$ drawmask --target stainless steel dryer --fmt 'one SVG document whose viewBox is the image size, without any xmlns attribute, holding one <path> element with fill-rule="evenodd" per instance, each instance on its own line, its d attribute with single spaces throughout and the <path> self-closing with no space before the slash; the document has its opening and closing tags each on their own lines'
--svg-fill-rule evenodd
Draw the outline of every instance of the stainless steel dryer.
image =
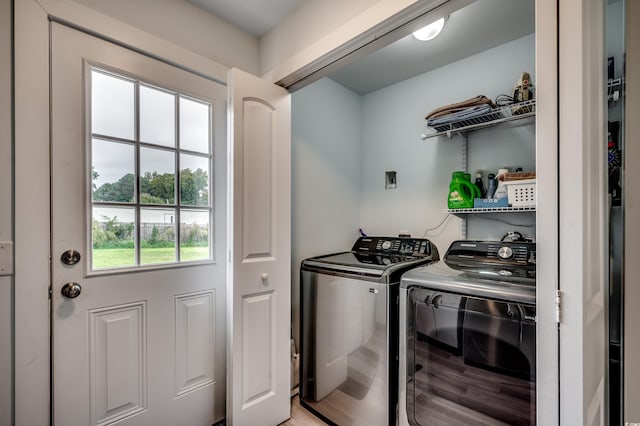
<svg viewBox="0 0 640 426">
<path fill-rule="evenodd" d="M 301 268 L 301 350 L 300 396 L 301 404 L 331 424 L 348 425 L 395 425 L 398 389 L 398 313 L 399 283 L 402 272 L 438 259 L 437 249 L 426 239 L 384 237 L 361 237 L 356 242 L 351 251 L 310 258 L 303 261 Z"/>
<path fill-rule="evenodd" d="M 535 281 L 536 249 L 534 243 L 511 242 L 455 241 L 440 262 L 413 269 L 402 276 L 400 294 L 400 425 L 536 425 L 536 296 Z"/>
</svg>

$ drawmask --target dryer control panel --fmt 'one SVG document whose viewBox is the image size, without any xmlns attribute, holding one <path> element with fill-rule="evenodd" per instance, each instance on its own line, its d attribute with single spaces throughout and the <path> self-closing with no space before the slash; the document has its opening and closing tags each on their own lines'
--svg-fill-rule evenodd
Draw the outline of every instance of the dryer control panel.
<svg viewBox="0 0 640 426">
<path fill-rule="evenodd" d="M 471 267 L 471 266 L 482 267 L 492 267 L 505 268 L 512 267 L 530 270 L 535 270 L 536 262 L 536 244 L 529 242 L 476 241 L 460 240 L 452 243 L 443 259 L 449 264 Z"/>
<path fill-rule="evenodd" d="M 417 256 L 421 257 L 430 256 L 438 252 L 428 239 L 392 237 L 360 237 L 353 246 L 352 252 L 359 253 L 364 253 L 413 256 Z"/>
</svg>

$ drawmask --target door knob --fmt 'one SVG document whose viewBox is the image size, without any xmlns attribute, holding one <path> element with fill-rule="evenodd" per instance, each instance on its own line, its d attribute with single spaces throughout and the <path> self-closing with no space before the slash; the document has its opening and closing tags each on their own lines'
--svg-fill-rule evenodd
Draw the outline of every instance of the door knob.
<svg viewBox="0 0 640 426">
<path fill-rule="evenodd" d="M 69 282 L 64 285 L 61 290 L 61 294 L 65 297 L 71 299 L 75 298 L 79 296 L 81 292 L 81 285 L 75 282 Z"/>
<path fill-rule="evenodd" d="M 61 256 L 61 262 L 66 265 L 73 265 L 77 264 L 80 260 L 81 256 L 79 252 L 75 250 L 66 250 Z"/>
</svg>

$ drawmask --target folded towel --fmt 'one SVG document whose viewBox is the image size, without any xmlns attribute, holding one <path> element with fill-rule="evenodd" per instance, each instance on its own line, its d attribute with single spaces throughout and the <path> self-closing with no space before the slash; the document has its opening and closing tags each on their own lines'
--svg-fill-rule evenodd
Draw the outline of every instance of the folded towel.
<svg viewBox="0 0 640 426">
<path fill-rule="evenodd" d="M 428 120 L 458 112 L 462 111 L 470 107 L 481 105 L 490 105 L 491 107 L 495 107 L 495 104 L 490 99 L 483 95 L 478 95 L 478 96 L 462 101 L 437 108 L 429 113 L 429 114 L 424 118 Z"/>
<path fill-rule="evenodd" d="M 532 172 L 512 172 L 504 173 L 498 176 L 498 179 L 506 182 L 509 181 L 515 181 L 529 179 L 536 179 L 536 171 Z"/>
</svg>

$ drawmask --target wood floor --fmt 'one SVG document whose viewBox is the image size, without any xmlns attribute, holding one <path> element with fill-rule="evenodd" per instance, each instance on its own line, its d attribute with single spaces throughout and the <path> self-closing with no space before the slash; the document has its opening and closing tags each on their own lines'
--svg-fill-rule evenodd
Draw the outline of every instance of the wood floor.
<svg viewBox="0 0 640 426">
<path fill-rule="evenodd" d="M 281 426 L 325 426 L 326 424 L 312 413 L 300 406 L 299 398 L 297 394 L 292 397 L 291 404 L 291 418 L 280 425 Z"/>
</svg>

